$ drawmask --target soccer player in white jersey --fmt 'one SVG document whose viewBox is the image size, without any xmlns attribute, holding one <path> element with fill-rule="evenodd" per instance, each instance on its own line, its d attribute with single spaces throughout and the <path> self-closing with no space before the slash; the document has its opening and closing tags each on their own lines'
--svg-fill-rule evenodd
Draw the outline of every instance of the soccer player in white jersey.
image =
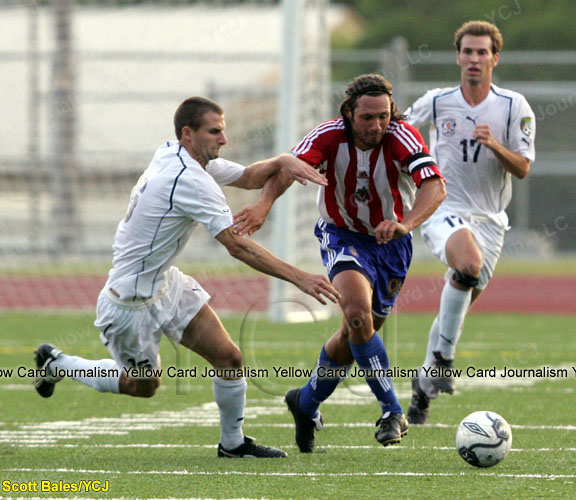
<svg viewBox="0 0 576 500">
<path fill-rule="evenodd" d="M 258 244 L 233 232 L 233 219 L 220 185 L 228 185 L 248 189 L 274 190 L 274 175 L 284 175 L 306 184 L 306 179 L 322 184 L 327 181 L 308 165 L 288 154 L 255 163 L 247 168 L 219 157 L 220 148 L 226 144 L 224 113 L 220 106 L 206 98 L 194 97 L 183 101 L 175 113 L 174 122 L 177 141 L 168 141 L 160 147 L 133 190 L 128 210 L 118 227 L 114 243 L 113 267 L 98 300 L 96 326 L 113 359 L 89 360 L 64 354 L 50 344 L 42 344 L 36 352 L 36 365 L 47 374 L 36 379 L 36 389 L 42 397 L 52 397 L 55 383 L 62 379 L 57 373 L 79 374 L 71 377 L 100 391 L 143 397 L 152 397 L 162 380 L 149 371 L 160 368 L 159 345 L 162 335 L 204 357 L 219 373 L 212 379 L 215 399 L 220 411 L 221 430 L 218 457 L 286 457 L 284 451 L 259 445 L 243 434 L 242 428 L 247 384 L 241 375 L 242 353 L 230 337 L 214 311 L 208 304 L 209 296 L 196 280 L 183 274 L 172 264 L 191 236 L 192 231 L 199 223 L 236 258 L 262 272 L 290 282 L 323 303 L 325 298 L 337 303 L 338 293 L 325 277 L 304 272 L 278 259 Z M 124 368 L 137 370 L 129 374 Z"/>
<path fill-rule="evenodd" d="M 377 333 L 390 313 L 408 270 L 412 256 L 411 231 L 429 217 L 444 198 L 444 182 L 418 130 L 403 121 L 392 98 L 392 87 L 382 75 L 370 74 L 357 77 L 346 89 L 346 96 L 340 107 L 341 117 L 321 124 L 309 133 L 292 151 L 295 156 L 318 168 L 327 178 L 328 184 L 319 188 L 318 205 L 321 216 L 314 231 L 321 244 L 321 254 L 331 281 L 340 293 L 343 318 L 341 327 L 322 347 L 315 373 L 305 386 L 287 391 L 285 399 L 295 422 L 295 440 L 301 452 L 313 452 L 315 445 L 315 431 L 322 429 L 323 419 L 318 408 L 334 391 L 342 378 L 355 361 L 366 375 L 366 379 L 382 410 L 376 425 L 375 439 L 384 446 L 399 443 L 408 430 L 407 422 L 388 375 L 389 361 L 383 341 Z"/>
<path fill-rule="evenodd" d="M 430 90 L 407 110 L 407 120 L 416 127 L 430 126 L 430 145 L 446 184 L 447 196 L 439 209 L 421 227 L 421 234 L 431 250 L 449 268 L 441 297 L 440 310 L 430 329 L 425 361 L 419 377 L 412 380 L 413 394 L 407 417 L 410 423 L 423 424 L 428 418 L 430 401 L 441 392 L 452 394 L 455 388 L 455 381 L 451 371 L 466 312 L 488 284 L 500 256 L 508 220 L 505 210 L 511 198 L 511 175 L 521 179 L 528 175 L 531 163 L 534 159 L 535 116 L 525 98 L 519 93 L 497 87 L 492 82 L 492 74 L 499 61 L 503 40 L 497 27 L 485 21 L 469 21 L 454 34 L 457 62 L 461 70 L 461 84 L 456 87 Z M 435 368 L 434 373 L 425 374 L 424 368 Z"/>
</svg>

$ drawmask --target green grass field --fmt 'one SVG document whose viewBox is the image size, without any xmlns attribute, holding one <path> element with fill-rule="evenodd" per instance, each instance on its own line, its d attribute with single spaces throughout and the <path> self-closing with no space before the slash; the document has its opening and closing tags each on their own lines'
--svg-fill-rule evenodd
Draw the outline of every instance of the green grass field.
<svg viewBox="0 0 576 500">
<path fill-rule="evenodd" d="M 153 399 L 143 400 L 96 392 L 71 380 L 58 383 L 54 397 L 43 401 L 36 393 L 29 377 L 5 373 L 0 379 L 0 500 L 12 498 L 180 498 L 310 499 L 437 498 L 574 498 L 576 449 L 574 445 L 576 401 L 574 395 L 576 342 L 573 317 L 470 314 L 459 349 L 456 368 L 532 368 L 544 366 L 568 368 L 568 378 L 493 378 L 461 377 L 456 395 L 440 397 L 433 405 L 429 425 L 413 427 L 399 446 L 383 448 L 373 438 L 373 427 L 380 409 L 362 380 L 352 379 L 345 383 L 322 408 L 327 426 L 317 435 L 318 454 L 299 454 L 293 442 L 293 428 L 281 396 L 287 389 L 304 383 L 305 379 L 275 375 L 274 368 L 312 368 L 321 345 L 337 326 L 337 320 L 306 325 L 272 325 L 261 319 L 230 318 L 224 321 L 234 339 L 242 346 L 247 365 L 269 375 L 249 380 L 245 432 L 263 443 L 284 448 L 290 456 L 284 460 L 228 460 L 215 457 L 219 433 L 217 408 L 213 402 L 210 380 L 199 376 L 205 363 L 163 341 L 162 355 L 165 373 L 169 366 L 198 369 L 197 378 L 164 377 L 164 386 Z M 1 313 L 0 370 L 33 368 L 32 353 L 40 342 L 50 341 L 67 352 L 91 358 L 108 357 L 92 325 L 92 314 L 65 314 Z M 503 414 L 513 428 L 513 450 L 504 462 L 490 469 L 476 469 L 466 464 L 453 448 L 456 427 L 460 420 L 472 411 L 487 409 Z M 393 315 L 384 333 L 392 362 L 400 368 L 415 368 L 422 359 L 431 315 Z M 13 484 L 22 486 L 79 482 L 98 481 L 110 491 L 66 492 L 9 492 Z M 410 399 L 410 380 L 398 377 L 394 384 L 405 410 Z"/>
</svg>

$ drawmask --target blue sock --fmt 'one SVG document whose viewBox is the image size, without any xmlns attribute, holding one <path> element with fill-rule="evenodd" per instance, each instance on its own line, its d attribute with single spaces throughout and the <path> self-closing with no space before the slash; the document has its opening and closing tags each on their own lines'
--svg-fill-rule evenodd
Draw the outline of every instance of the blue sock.
<svg viewBox="0 0 576 500">
<path fill-rule="evenodd" d="M 323 345 L 317 365 L 312 376 L 304 387 L 300 391 L 299 406 L 302 411 L 313 418 L 317 416 L 318 406 L 333 393 L 337 386 L 345 377 L 337 377 L 321 376 L 328 369 L 341 369 L 347 373 L 349 367 L 344 367 L 340 364 L 334 361 L 326 354 L 325 348 Z M 318 374 L 319 368 L 323 368 Z"/>
<path fill-rule="evenodd" d="M 369 341 L 363 344 L 354 344 L 350 342 L 351 349 L 355 359 L 360 369 L 365 370 L 380 370 L 389 368 L 389 359 L 384 345 L 378 333 L 375 333 Z M 402 408 L 396 396 L 393 388 L 391 378 L 382 376 L 376 376 L 374 377 L 366 377 L 367 382 L 382 408 L 383 413 L 389 412 L 394 413 L 403 413 Z"/>
</svg>

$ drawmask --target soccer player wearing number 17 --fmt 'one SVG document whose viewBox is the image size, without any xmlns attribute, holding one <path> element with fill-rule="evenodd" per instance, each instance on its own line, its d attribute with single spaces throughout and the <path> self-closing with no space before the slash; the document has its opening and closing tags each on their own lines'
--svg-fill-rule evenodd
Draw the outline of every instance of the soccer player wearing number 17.
<svg viewBox="0 0 576 500">
<path fill-rule="evenodd" d="M 314 448 L 314 430 L 321 430 L 323 421 L 318 408 L 335 390 L 341 378 L 333 375 L 344 372 L 355 362 L 367 373 L 366 380 L 381 407 L 381 415 L 376 424 L 375 439 L 385 446 L 400 442 L 408 427 L 402 408 L 395 394 L 391 379 L 385 375 L 389 362 L 385 347 L 377 332 L 390 312 L 406 275 L 412 256 L 411 231 L 431 215 L 445 197 L 444 182 L 419 132 L 403 121 L 394 104 L 391 85 L 380 75 L 360 75 L 346 88 L 346 96 L 340 107 L 342 117 L 322 123 L 306 136 L 292 151 L 295 156 L 318 168 L 325 174 L 328 184 L 319 188 L 318 199 L 320 218 L 314 231 L 321 244 L 321 253 L 331 281 L 340 294 L 343 319 L 341 327 L 322 347 L 315 373 L 305 386 L 287 391 L 285 400 L 295 420 L 297 444 L 301 452 L 312 452 Z"/>
<path fill-rule="evenodd" d="M 491 83 L 493 70 L 498 63 L 503 40 L 497 27 L 485 21 L 471 21 L 463 25 L 455 34 L 457 62 L 461 69 L 461 85 L 456 87 L 431 90 L 418 100 L 407 110 L 408 122 L 417 127 L 430 126 L 430 145 L 446 183 L 447 196 L 439 209 L 421 227 L 421 234 L 431 250 L 449 269 L 441 298 L 439 313 L 431 327 L 424 366 L 438 368 L 436 376 L 426 377 L 423 370 L 412 382 L 413 394 L 407 420 L 413 424 L 423 424 L 428 417 L 430 400 L 442 392 L 453 394 L 456 383 L 449 369 L 453 366 L 456 348 L 465 316 L 470 306 L 487 286 L 500 256 L 508 220 L 505 210 L 511 198 L 511 175 L 521 179 L 527 176 L 534 157 L 535 116 L 525 98 L 516 92 L 500 88 Z"/>
</svg>

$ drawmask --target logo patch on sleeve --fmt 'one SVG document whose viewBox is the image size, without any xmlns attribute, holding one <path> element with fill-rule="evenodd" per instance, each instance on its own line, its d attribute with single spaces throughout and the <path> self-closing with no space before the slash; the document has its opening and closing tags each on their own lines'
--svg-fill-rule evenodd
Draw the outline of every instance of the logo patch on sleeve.
<svg viewBox="0 0 576 500">
<path fill-rule="evenodd" d="M 531 137 L 532 133 L 532 118 L 530 117 L 524 117 L 521 119 L 520 126 L 521 130 L 524 135 L 528 137 Z"/>
</svg>

